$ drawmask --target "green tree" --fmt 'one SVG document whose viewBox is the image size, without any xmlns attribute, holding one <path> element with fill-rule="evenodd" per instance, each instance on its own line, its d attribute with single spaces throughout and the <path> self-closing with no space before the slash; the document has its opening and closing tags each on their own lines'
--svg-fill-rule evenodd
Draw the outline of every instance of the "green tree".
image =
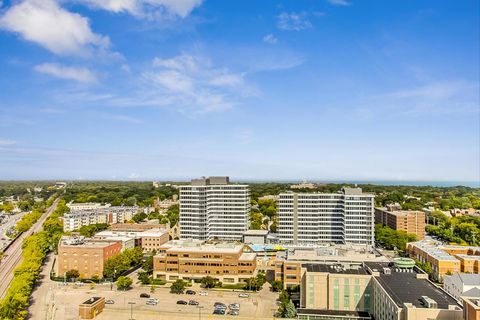
<svg viewBox="0 0 480 320">
<path fill-rule="evenodd" d="M 153 272 L 153 255 L 151 255 L 147 257 L 143 263 L 142 261 L 142 268 L 147 274 L 151 275 Z"/>
<path fill-rule="evenodd" d="M 75 269 L 70 269 L 72 270 L 68 270 L 65 274 L 65 277 L 68 279 L 76 279 L 80 277 L 80 275 L 79 271 Z"/>
<path fill-rule="evenodd" d="M 151 280 L 149 274 L 146 272 L 139 272 L 138 274 L 138 278 L 141 283 L 141 284 L 145 285 L 150 284 Z"/>
<path fill-rule="evenodd" d="M 285 308 L 285 312 L 283 316 L 285 318 L 295 318 L 296 316 L 296 309 L 292 301 L 290 299 Z"/>
<path fill-rule="evenodd" d="M 132 284 L 133 283 L 132 279 L 126 276 L 121 276 L 117 279 L 116 284 L 118 289 L 121 290 L 125 290 L 129 288 Z"/>
<path fill-rule="evenodd" d="M 204 288 L 214 288 L 217 284 L 217 280 L 210 276 L 206 276 L 206 277 L 201 278 L 201 284 L 202 284 Z"/>
<path fill-rule="evenodd" d="M 136 214 L 132 217 L 132 220 L 137 223 L 139 223 L 143 221 L 147 218 L 147 213 L 146 215 L 143 211 L 141 212 L 140 212 Z"/>
<path fill-rule="evenodd" d="M 173 283 L 172 284 L 170 288 L 170 292 L 173 293 L 183 293 L 187 285 L 187 282 L 183 281 L 182 279 L 178 279 Z"/>
<path fill-rule="evenodd" d="M 278 280 L 275 280 L 271 282 L 272 291 L 275 292 L 279 292 L 283 290 L 283 286 L 284 286 L 282 281 Z"/>
</svg>

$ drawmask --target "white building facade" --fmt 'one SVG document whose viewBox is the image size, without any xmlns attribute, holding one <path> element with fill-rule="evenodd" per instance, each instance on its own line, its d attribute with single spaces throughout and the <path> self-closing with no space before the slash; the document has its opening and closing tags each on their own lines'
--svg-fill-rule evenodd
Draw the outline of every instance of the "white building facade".
<svg viewBox="0 0 480 320">
<path fill-rule="evenodd" d="M 186 239 L 205 240 L 217 238 L 223 240 L 241 240 L 244 232 L 248 229 L 250 208 L 250 194 L 248 185 L 229 184 L 229 177 L 209 177 L 211 178 L 193 179 L 191 185 L 180 187 L 180 215 L 179 219 L 180 227 L 180 239 Z"/>
<path fill-rule="evenodd" d="M 319 193 L 281 193 L 278 202 L 278 236 L 280 241 L 285 244 L 312 245 L 324 243 L 337 243 L 342 244 L 346 243 L 374 245 L 374 195 L 363 193 L 360 188 L 343 188 L 341 192 L 329 194 Z"/>
</svg>

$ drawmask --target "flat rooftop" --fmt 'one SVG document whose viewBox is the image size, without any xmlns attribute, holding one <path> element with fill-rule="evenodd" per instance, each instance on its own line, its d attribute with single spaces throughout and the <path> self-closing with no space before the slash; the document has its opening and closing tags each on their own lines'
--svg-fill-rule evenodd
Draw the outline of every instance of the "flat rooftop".
<svg viewBox="0 0 480 320">
<path fill-rule="evenodd" d="M 302 268 L 306 268 L 307 272 L 320 272 L 325 273 L 346 274 L 369 275 L 369 273 L 362 265 L 356 264 L 302 264 Z"/>
<path fill-rule="evenodd" d="M 265 236 L 267 235 L 269 231 L 267 230 L 247 230 L 247 231 L 243 233 L 243 235 L 252 236 Z"/>
<path fill-rule="evenodd" d="M 405 303 L 409 303 L 418 308 L 426 308 L 421 302 L 421 296 L 427 296 L 432 299 L 437 303 L 439 309 L 448 309 L 450 304 L 458 306 L 458 302 L 444 291 L 434 285 L 433 283 L 426 279 L 421 279 L 417 278 L 418 272 L 414 269 L 410 269 L 410 272 L 405 271 L 399 272 L 396 268 L 388 267 L 388 263 L 382 263 L 366 262 L 367 267 L 372 270 L 376 270 L 381 273 L 375 277 L 383 288 L 385 289 L 399 307 L 403 308 Z M 390 274 L 383 273 L 383 268 L 389 268 L 391 272 Z"/>
<path fill-rule="evenodd" d="M 457 261 L 459 259 L 457 259 L 451 255 L 441 249 L 445 246 L 443 246 L 439 243 L 429 241 L 421 240 L 423 241 L 419 241 L 410 243 L 411 244 L 422 250 L 427 253 L 431 256 L 439 260 Z"/>
<path fill-rule="evenodd" d="M 218 253 L 236 253 L 241 252 L 244 247 L 244 244 L 222 243 L 215 243 L 217 244 L 205 243 L 206 242 L 196 240 L 192 241 L 184 240 L 186 241 L 178 240 L 172 240 L 161 246 L 168 252 L 195 252 Z"/>
</svg>

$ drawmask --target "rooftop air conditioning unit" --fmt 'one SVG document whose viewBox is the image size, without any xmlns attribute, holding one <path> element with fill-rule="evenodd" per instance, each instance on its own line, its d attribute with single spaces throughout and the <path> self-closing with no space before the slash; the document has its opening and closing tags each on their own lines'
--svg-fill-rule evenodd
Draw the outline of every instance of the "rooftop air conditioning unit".
<svg viewBox="0 0 480 320">
<path fill-rule="evenodd" d="M 431 298 L 427 296 L 421 296 L 421 300 L 423 305 L 427 308 L 431 308 L 434 309 L 438 308 L 438 305 L 436 301 Z"/>
</svg>

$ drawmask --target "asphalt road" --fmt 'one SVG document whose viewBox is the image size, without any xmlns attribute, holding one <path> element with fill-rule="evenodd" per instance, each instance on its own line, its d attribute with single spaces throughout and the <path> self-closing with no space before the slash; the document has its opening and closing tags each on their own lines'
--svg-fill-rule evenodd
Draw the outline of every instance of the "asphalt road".
<svg viewBox="0 0 480 320">
<path fill-rule="evenodd" d="M 59 200 L 58 198 L 46 211 L 34 225 L 26 232 L 16 239 L 14 243 L 8 248 L 3 257 L 0 263 L 0 298 L 3 298 L 13 278 L 13 273 L 14 269 L 18 266 L 21 260 L 22 256 L 22 243 L 25 238 L 31 235 L 36 232 L 42 231 L 42 225 L 49 215 L 55 210 Z"/>
</svg>

